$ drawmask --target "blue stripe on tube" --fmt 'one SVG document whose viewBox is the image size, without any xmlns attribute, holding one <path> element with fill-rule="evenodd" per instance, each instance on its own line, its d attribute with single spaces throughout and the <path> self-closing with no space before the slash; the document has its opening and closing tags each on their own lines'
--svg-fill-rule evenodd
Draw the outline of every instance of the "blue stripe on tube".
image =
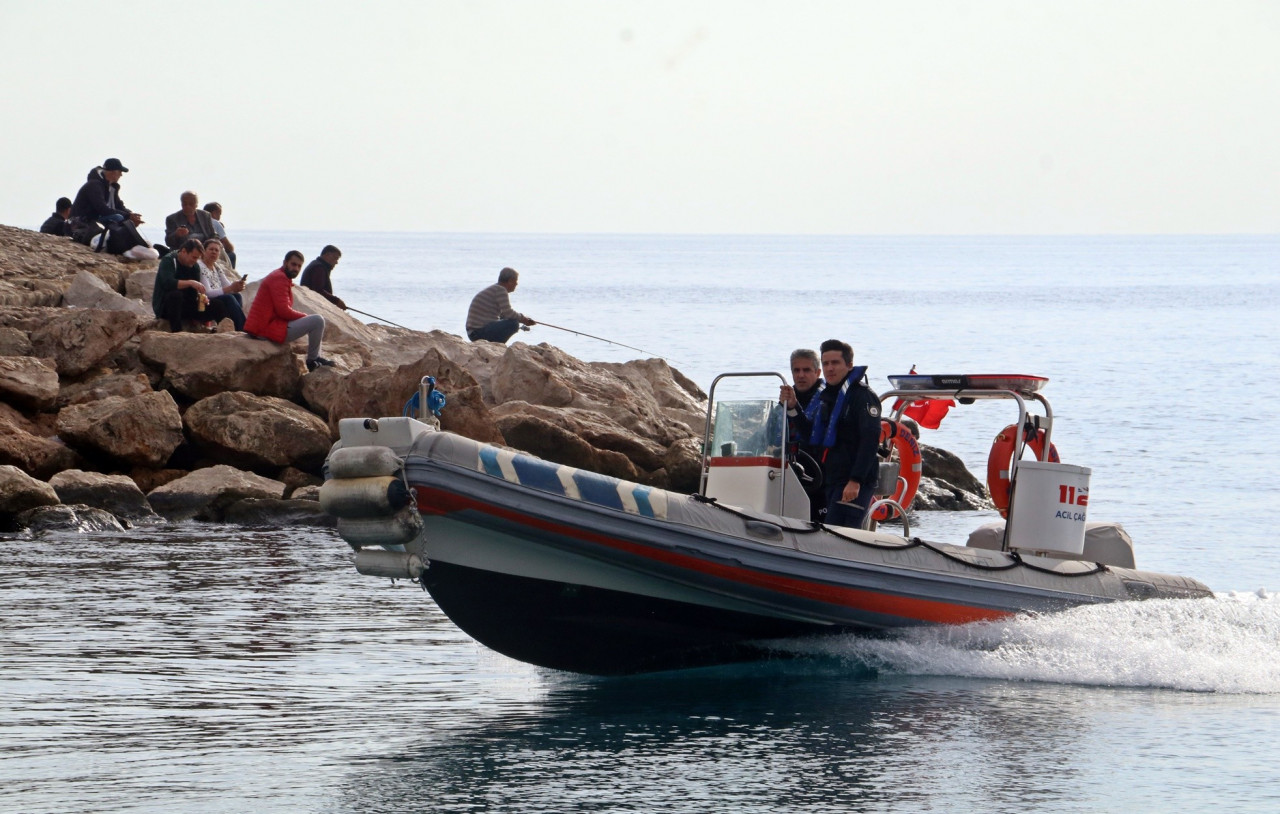
<svg viewBox="0 0 1280 814">
<path fill-rule="evenodd" d="M 517 455 L 512 459 L 513 467 L 521 484 L 537 489 L 559 495 L 565 495 L 564 486 L 557 474 L 559 465 L 522 455 Z"/>
</svg>

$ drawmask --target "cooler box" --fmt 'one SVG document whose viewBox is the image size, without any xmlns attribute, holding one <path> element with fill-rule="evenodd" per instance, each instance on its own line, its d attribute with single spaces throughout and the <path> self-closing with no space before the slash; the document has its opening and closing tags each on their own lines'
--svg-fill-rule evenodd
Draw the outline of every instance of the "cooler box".
<svg viewBox="0 0 1280 814">
<path fill-rule="evenodd" d="M 1008 527 L 1008 544 L 1011 549 L 1054 553 L 1078 557 L 1083 553 L 1084 547 L 1091 469 L 1067 464 L 1024 460 L 1017 462 Z"/>
</svg>

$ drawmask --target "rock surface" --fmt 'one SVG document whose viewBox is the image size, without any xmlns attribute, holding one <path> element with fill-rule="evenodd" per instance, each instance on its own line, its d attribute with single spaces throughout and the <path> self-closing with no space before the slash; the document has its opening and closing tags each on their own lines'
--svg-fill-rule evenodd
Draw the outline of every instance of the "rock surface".
<svg viewBox="0 0 1280 814">
<path fill-rule="evenodd" d="M 35 411 L 49 410 L 55 404 L 58 394 L 58 371 L 50 360 L 31 357 L 0 356 L 0 400 Z"/>
<path fill-rule="evenodd" d="M 321 466 L 332 444 L 328 426 L 316 415 L 297 405 L 279 398 L 259 396 L 244 392 L 234 391 L 210 396 L 191 406 L 184 415 L 183 422 L 194 443 L 212 459 L 246 469 L 279 469 L 293 465 L 304 470 L 316 470 Z"/>
<path fill-rule="evenodd" d="M 94 274 L 115 290 L 122 291 L 123 282 L 133 268 L 155 266 L 155 262 L 134 265 L 121 262 L 116 256 L 96 253 L 68 238 L 41 234 L 35 231 L 0 225 L 0 305 L 35 306 L 58 306 L 77 271 L 82 269 Z"/>
<path fill-rule="evenodd" d="M 117 517 L 135 521 L 149 522 L 159 519 L 150 506 L 144 493 L 132 479 L 124 475 L 111 475 L 72 469 L 58 473 L 49 480 L 62 504 L 80 504 L 103 510 Z"/>
<path fill-rule="evenodd" d="M 0 521 L 7 515 L 13 515 L 26 510 L 42 506 L 56 505 L 59 501 L 55 491 L 49 484 L 35 479 L 16 467 L 9 465 L 0 465 Z"/>
<path fill-rule="evenodd" d="M 120 294 L 117 289 L 110 286 L 99 277 L 83 269 L 78 271 L 72 283 L 63 295 L 63 305 L 79 308 L 129 312 L 148 320 L 154 319 L 154 315 L 150 307 Z"/>
<path fill-rule="evenodd" d="M 93 532 L 123 532 L 127 526 L 110 512 L 86 505 L 51 505 L 26 510 L 15 517 L 15 524 L 34 534 L 42 534 L 55 531 L 84 533 Z"/>
<path fill-rule="evenodd" d="M 271 396 L 291 400 L 298 396 L 302 377 L 302 368 L 289 346 L 250 338 L 244 334 L 201 334 L 149 331 L 143 336 L 139 349 L 139 359 L 163 373 L 162 384 L 191 399 L 198 400 L 229 391 L 242 391 L 262 396 Z"/>
<path fill-rule="evenodd" d="M 285 488 L 283 483 L 225 465 L 218 465 L 193 472 L 152 490 L 147 496 L 153 509 L 168 520 L 175 521 L 192 519 L 214 521 L 221 521 L 227 509 L 237 501 L 252 498 L 281 499 Z"/>
<path fill-rule="evenodd" d="M 57 424 L 58 433 L 69 445 L 87 455 L 103 455 L 110 459 L 132 465 L 154 467 L 162 465 L 184 440 L 182 419 L 174 399 L 167 392 L 159 391 L 128 398 L 115 396 L 88 403 L 68 406 L 59 413 Z"/>
</svg>

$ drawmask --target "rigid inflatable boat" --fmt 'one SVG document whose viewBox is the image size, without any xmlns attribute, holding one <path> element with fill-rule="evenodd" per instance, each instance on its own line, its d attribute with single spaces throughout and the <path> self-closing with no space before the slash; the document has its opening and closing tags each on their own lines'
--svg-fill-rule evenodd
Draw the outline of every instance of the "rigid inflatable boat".
<svg viewBox="0 0 1280 814">
<path fill-rule="evenodd" d="M 1015 376 L 893 377 L 883 438 L 880 494 L 862 529 L 811 524 L 801 465 L 791 463 L 785 414 L 771 400 L 717 402 L 711 387 L 699 494 L 680 494 L 576 469 L 439 430 L 434 416 L 344 419 L 327 463 L 321 505 L 338 519 L 338 533 L 356 550 L 355 565 L 362 574 L 417 581 L 458 627 L 491 649 L 534 665 L 589 674 L 627 674 L 755 659 L 777 652 L 769 640 L 821 634 L 886 631 L 909 626 L 964 623 L 1094 603 L 1163 597 L 1209 597 L 1209 588 L 1194 579 L 1135 570 L 1131 540 L 1115 525 L 1087 522 L 1088 469 L 1050 460 L 1052 412 L 1040 391 L 1045 379 Z M 927 541 L 911 533 L 908 506 L 919 478 L 918 447 L 890 440 L 907 435 L 902 412 L 934 400 L 969 402 L 994 397 L 1016 403 L 1019 419 L 998 437 L 989 474 L 1008 495 L 1007 523 L 987 524 L 962 545 Z M 877 529 L 875 517 L 900 521 L 903 534 Z M 420 404 L 440 403 L 424 381 Z M 1039 460 L 1022 460 L 1024 448 L 1036 450 Z"/>
</svg>

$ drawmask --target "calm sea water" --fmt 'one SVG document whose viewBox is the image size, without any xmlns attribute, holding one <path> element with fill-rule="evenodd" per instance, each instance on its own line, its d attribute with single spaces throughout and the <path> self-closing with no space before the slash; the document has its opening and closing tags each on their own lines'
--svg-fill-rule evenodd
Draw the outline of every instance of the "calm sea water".
<svg viewBox="0 0 1280 814">
<path fill-rule="evenodd" d="M 1063 460 L 1092 467 L 1091 516 L 1122 521 L 1135 538 L 1139 567 L 1198 576 L 1220 593 L 1214 601 L 1138 603 L 874 640 L 851 637 L 793 644 L 801 659 L 608 681 L 543 671 L 494 655 L 458 632 L 419 589 L 357 576 L 344 543 L 330 532 L 281 529 L 245 531 L 189 524 L 126 533 L 0 539 L 0 811 L 43 811 L 1055 811 L 1276 810 L 1280 803 L 1280 599 L 1280 559 L 1271 528 L 1280 508 L 1271 456 L 1279 441 L 1275 352 L 1280 328 L 1280 238 L 947 238 L 572 236 L 238 233 L 242 270 L 260 278 L 292 247 L 311 257 L 328 241 L 344 249 L 334 285 L 350 305 L 413 328 L 460 331 L 468 299 L 506 264 L 522 271 L 514 305 L 535 318 L 660 354 L 705 387 L 723 370 L 785 370 L 789 350 L 835 336 L 850 340 L 880 390 L 900 371 L 1046 374 Z M 1010 417 L 995 404 L 960 408 L 924 441 L 954 450 L 980 472 L 992 436 Z M 540 326 L 521 339 L 551 342 L 584 359 L 629 360 L 635 351 Z M 920 515 L 920 535 L 959 540 L 985 515 Z"/>
</svg>

